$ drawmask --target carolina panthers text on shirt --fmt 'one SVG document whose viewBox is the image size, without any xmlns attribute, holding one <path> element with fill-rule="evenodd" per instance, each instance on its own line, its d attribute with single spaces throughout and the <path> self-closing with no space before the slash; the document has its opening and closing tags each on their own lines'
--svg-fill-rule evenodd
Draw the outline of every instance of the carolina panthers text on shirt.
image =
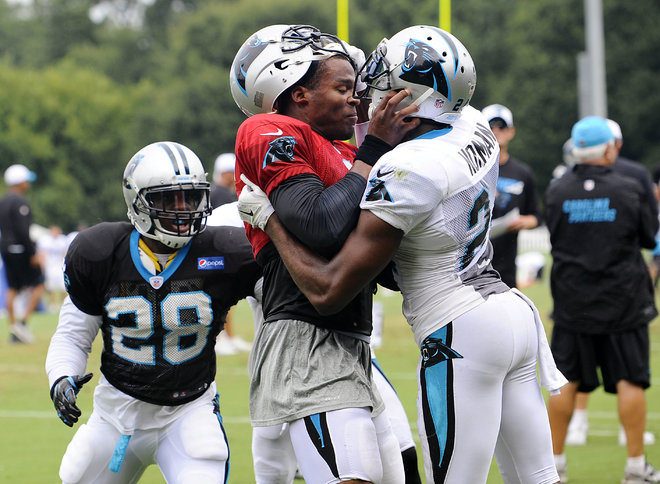
<svg viewBox="0 0 660 484">
<path fill-rule="evenodd" d="M 490 128 L 477 123 L 474 136 L 467 145 L 457 152 L 467 162 L 471 175 L 475 174 L 480 168 L 486 165 L 497 144 L 496 138 Z"/>
<path fill-rule="evenodd" d="M 616 209 L 610 208 L 610 198 L 597 198 L 595 199 L 581 199 L 567 200 L 563 202 L 562 209 L 563 213 L 568 214 L 568 223 L 598 222 L 613 222 L 616 218 Z"/>
</svg>

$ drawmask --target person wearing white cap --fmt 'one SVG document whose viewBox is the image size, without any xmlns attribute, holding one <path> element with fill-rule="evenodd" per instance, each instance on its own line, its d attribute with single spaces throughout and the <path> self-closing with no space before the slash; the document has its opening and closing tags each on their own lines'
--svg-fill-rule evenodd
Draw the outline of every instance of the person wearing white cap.
<svg viewBox="0 0 660 484">
<path fill-rule="evenodd" d="M 636 179 L 643 187 L 647 196 L 647 200 L 656 219 L 658 218 L 658 206 L 656 201 L 654 185 L 652 178 L 648 170 L 638 162 L 624 157 L 620 155 L 623 144 L 622 132 L 619 124 L 611 119 L 607 119 L 607 123 L 614 136 L 615 160 L 613 167 L 614 171 L 621 173 L 623 175 Z"/>
<path fill-rule="evenodd" d="M 645 460 L 643 439 L 646 421 L 646 403 L 644 390 L 650 386 L 648 324 L 658 313 L 655 306 L 653 286 L 639 247 L 653 248 L 656 224 L 642 187 L 637 181 L 619 174 L 612 168 L 616 155 L 614 135 L 603 117 L 590 116 L 579 121 L 572 128 L 573 152 L 577 164 L 560 178 L 551 183 L 545 194 L 545 219 L 550 233 L 553 261 L 550 283 L 554 305 L 551 347 L 557 365 L 569 381 L 560 394 L 549 397 L 549 413 L 556 465 L 562 481 L 566 482 L 565 440 L 575 401 L 577 391 L 590 392 L 603 385 L 605 392 L 616 394 L 619 402 L 619 418 L 626 435 L 627 458 L 622 484 L 660 482 L 660 473 Z"/>
<path fill-rule="evenodd" d="M 518 231 L 526 229 L 531 229 L 537 227 L 539 222 L 538 214 L 536 185 L 532 171 L 528 165 L 510 155 L 508 147 L 515 134 L 512 112 L 506 107 L 499 104 L 493 104 L 483 108 L 482 112 L 488 121 L 500 147 L 499 168 L 499 174 L 497 184 L 497 192 L 492 217 L 495 226 L 499 217 L 505 222 L 505 231 L 492 231 L 491 238 L 494 253 L 492 262 L 493 266 L 500 274 L 503 281 L 512 288 L 516 288 L 516 259 L 518 247 Z"/>
<path fill-rule="evenodd" d="M 226 220 L 237 219 L 240 226 L 243 226 L 235 206 L 237 199 L 234 177 L 234 170 L 236 157 L 234 153 L 221 153 L 214 162 L 213 183 L 210 193 L 210 201 L 213 212 L 207 221 L 208 226 L 219 225 L 232 225 Z M 250 352 L 251 344 L 233 331 L 231 314 L 231 310 L 226 316 L 224 331 L 218 335 L 215 348 L 216 354 L 221 355 L 232 355 L 241 352 Z"/>
<path fill-rule="evenodd" d="M 36 245 L 30 238 L 29 230 L 32 222 L 32 213 L 30 205 L 25 196 L 32 182 L 36 179 L 36 175 L 25 166 L 21 164 L 14 164 L 7 168 L 4 174 L 4 180 L 9 189 L 0 202 L 0 254 L 4 263 L 8 287 L 6 294 L 6 304 L 10 328 L 10 342 L 17 343 L 34 343 L 34 338 L 27 326 L 27 322 L 32 312 L 36 309 L 45 290 L 43 274 L 41 270 L 39 257 L 36 253 Z M 29 298 L 21 319 L 18 323 L 14 306 L 18 293 L 25 289 L 29 291 Z"/>
<path fill-rule="evenodd" d="M 210 198 L 212 208 L 216 208 L 227 203 L 233 202 L 237 200 L 234 176 L 235 157 L 234 153 L 222 153 L 216 159 L 214 164 L 213 179 L 213 185 L 211 189 Z"/>
</svg>

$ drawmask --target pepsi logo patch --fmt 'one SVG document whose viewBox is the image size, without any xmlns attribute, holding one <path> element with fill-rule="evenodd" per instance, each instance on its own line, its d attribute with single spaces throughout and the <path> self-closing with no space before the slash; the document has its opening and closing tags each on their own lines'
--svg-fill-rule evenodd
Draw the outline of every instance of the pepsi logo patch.
<svg viewBox="0 0 660 484">
<path fill-rule="evenodd" d="M 225 266 L 224 261 L 224 257 L 220 256 L 221 257 L 202 257 L 198 258 L 197 262 L 197 266 L 198 270 L 224 270 Z"/>
</svg>

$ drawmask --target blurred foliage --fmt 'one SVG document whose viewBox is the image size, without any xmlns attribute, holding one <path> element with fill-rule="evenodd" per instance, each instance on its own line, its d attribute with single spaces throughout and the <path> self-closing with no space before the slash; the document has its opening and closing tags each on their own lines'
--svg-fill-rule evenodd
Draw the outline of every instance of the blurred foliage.
<svg viewBox="0 0 660 484">
<path fill-rule="evenodd" d="M 336 2 L 309 0 L 38 0 L 19 2 L 0 0 L 0 172 L 13 163 L 22 162 L 39 174 L 30 194 L 37 224 L 58 224 L 68 231 L 83 223 L 125 219 L 125 208 L 119 185 L 124 166 L 134 152 L 152 141 L 168 139 L 184 143 L 198 154 L 210 172 L 216 155 L 233 149 L 235 132 L 244 118 L 231 99 L 228 79 L 230 66 L 237 49 L 253 32 L 270 23 L 313 24 L 326 31 L 336 32 Z M 584 0 L 464 0 L 452 2 L 452 31 L 469 49 L 477 65 L 478 85 L 472 104 L 479 109 L 490 103 L 504 103 L 514 112 L 517 134 L 510 147 L 513 155 L 531 164 L 542 194 L 554 167 L 561 159 L 561 148 L 578 116 L 576 55 L 584 49 Z M 660 68 L 660 31 L 653 25 L 660 16 L 660 3 L 655 0 L 618 1 L 603 0 L 609 116 L 619 122 L 624 134 L 623 155 L 639 160 L 649 168 L 660 162 L 660 94 L 656 94 Z M 438 0 L 377 2 L 368 0 L 350 1 L 350 40 L 368 54 L 382 38 L 413 24 L 438 24 Z"/>
</svg>

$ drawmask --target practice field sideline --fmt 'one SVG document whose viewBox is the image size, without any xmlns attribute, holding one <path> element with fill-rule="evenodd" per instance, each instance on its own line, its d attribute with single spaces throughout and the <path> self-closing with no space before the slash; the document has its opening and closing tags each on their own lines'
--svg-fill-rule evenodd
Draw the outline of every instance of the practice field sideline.
<svg viewBox="0 0 660 484">
<path fill-rule="evenodd" d="M 0 483 L 38 484 L 59 482 L 57 475 L 60 460 L 73 434 L 72 430 L 59 421 L 50 401 L 44 365 L 49 340 L 56 326 L 57 315 L 41 313 L 33 318 L 32 327 L 37 339 L 36 345 L 9 345 L 6 318 L 0 318 L 0 423 L 6 434 L 0 445 Z M 589 443 L 583 447 L 567 447 L 570 482 L 576 484 L 614 484 L 620 482 L 625 461 L 625 448 L 618 445 L 618 426 L 615 398 L 600 391 L 595 391 L 589 405 Z M 230 484 L 248 484 L 254 482 L 250 450 L 250 427 L 247 408 L 248 382 L 246 353 L 219 357 L 217 383 L 221 398 L 221 410 L 230 442 L 231 462 Z M 376 352 L 380 364 L 395 387 L 407 411 L 414 433 L 416 433 L 416 378 L 417 350 L 410 331 L 400 312 L 401 296 L 385 291 L 376 296 L 386 306 L 383 345 Z M 651 326 L 652 387 L 647 391 L 648 413 L 648 429 L 656 434 L 658 444 L 647 447 L 647 459 L 656 466 L 660 466 L 660 325 L 656 319 Z M 94 378 L 80 393 L 79 399 L 84 422 L 91 412 L 93 388 L 99 377 L 100 338 L 96 339 L 87 370 L 94 372 Z M 552 323 L 547 316 L 552 308 L 547 281 L 543 281 L 526 289 L 525 293 L 535 302 L 549 331 Z M 250 341 L 253 336 L 253 325 L 247 303 L 241 303 L 232 311 L 235 331 Z M 151 466 L 139 482 L 156 484 L 165 483 L 157 468 Z M 494 465 L 487 484 L 502 484 Z"/>
</svg>

